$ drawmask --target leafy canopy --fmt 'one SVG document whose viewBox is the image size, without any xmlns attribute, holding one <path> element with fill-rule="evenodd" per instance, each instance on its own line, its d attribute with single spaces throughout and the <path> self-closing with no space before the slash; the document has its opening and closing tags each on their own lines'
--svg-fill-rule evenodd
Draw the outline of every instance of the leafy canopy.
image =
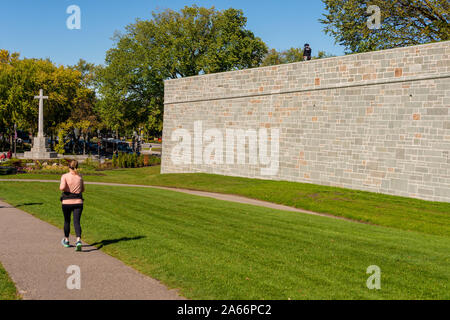
<svg viewBox="0 0 450 320">
<path fill-rule="evenodd" d="M 190 7 L 186 6 L 178 12 L 170 9 L 157 13 L 152 13 L 152 20 L 139 20 L 127 27 L 125 34 L 115 34 L 116 45 L 106 53 L 106 67 L 99 71 L 99 90 L 102 100 L 97 106 L 98 111 L 111 129 L 144 127 L 149 131 L 161 131 L 162 127 L 164 88 L 163 80 L 197 75 L 255 67 L 260 65 L 267 50 L 265 43 L 245 28 L 247 20 L 242 11 L 230 8 L 219 12 L 214 7 L 208 8 L 194 6 Z"/>
<path fill-rule="evenodd" d="M 50 60 L 36 59 L 21 59 L 17 53 L 10 53 L 6 50 L 0 50 L 0 131 L 11 134 L 13 126 L 17 124 L 19 129 L 37 132 L 38 116 L 38 102 L 33 98 L 39 93 L 39 89 L 44 89 L 44 94 L 50 97 L 44 104 L 44 125 L 47 132 L 54 132 L 60 124 L 72 117 L 80 120 L 85 116 L 92 115 L 92 105 L 95 98 L 95 92 L 84 85 L 82 73 L 74 68 L 54 65 Z"/>
<path fill-rule="evenodd" d="M 269 66 L 282 64 L 293 63 L 303 61 L 303 49 L 293 47 L 289 49 L 284 51 L 278 51 L 274 49 L 269 50 L 262 63 L 262 66 Z M 317 55 L 312 57 L 312 59 L 320 59 L 334 56 L 323 51 L 319 51 Z"/>
<path fill-rule="evenodd" d="M 450 5 L 448 0 L 323 0 L 327 12 L 320 21 L 325 25 L 324 31 L 335 38 L 336 42 L 344 46 L 348 53 L 364 52 L 425 43 L 450 39 L 450 30 L 449 21 Z M 367 9 L 371 4 L 380 7 L 381 19 L 381 29 L 369 29 L 367 21 L 373 13 L 367 13 Z"/>
</svg>

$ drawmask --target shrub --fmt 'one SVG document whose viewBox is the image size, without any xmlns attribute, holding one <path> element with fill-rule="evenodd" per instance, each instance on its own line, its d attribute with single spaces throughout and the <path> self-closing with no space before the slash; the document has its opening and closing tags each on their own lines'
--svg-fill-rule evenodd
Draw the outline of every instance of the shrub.
<svg viewBox="0 0 450 320">
<path fill-rule="evenodd" d="M 151 161 L 148 155 L 142 155 L 138 156 L 137 154 L 133 154 L 119 153 L 118 155 L 114 155 L 111 162 L 110 167 L 115 168 L 135 168 L 147 166 L 151 164 L 151 163 L 156 161 L 152 160 Z"/>
<path fill-rule="evenodd" d="M 125 167 L 127 168 L 131 168 L 132 166 L 132 155 L 127 153 L 126 155 L 125 153 Z"/>
<path fill-rule="evenodd" d="M 160 165 L 161 163 L 161 158 L 157 156 L 150 156 L 149 163 L 150 166 Z"/>
<path fill-rule="evenodd" d="M 116 154 L 114 154 L 112 158 L 112 164 L 113 168 L 117 168 L 118 166 L 118 158 Z"/>
<path fill-rule="evenodd" d="M 25 166 L 25 164 L 29 162 L 33 162 L 33 160 L 28 160 L 22 159 L 24 160 L 14 158 L 10 158 L 12 159 L 9 159 L 0 163 L 0 166 L 9 167 L 13 167 L 17 168 L 20 167 Z"/>
<path fill-rule="evenodd" d="M 104 162 L 105 163 L 99 165 L 99 167 L 95 170 L 99 171 L 106 170 L 110 170 L 114 168 L 112 161 L 108 161 Z"/>
<path fill-rule="evenodd" d="M 16 169 L 18 168 L 12 167 L 1 166 L 0 169 L 0 175 L 5 175 L 16 174 L 18 170 Z"/>
<path fill-rule="evenodd" d="M 144 167 L 144 158 L 141 154 L 141 156 L 139 156 L 137 162 L 138 160 L 137 166 L 140 167 Z"/>
<path fill-rule="evenodd" d="M 121 168 L 125 168 L 126 166 L 126 155 L 124 153 L 120 153 L 119 158 L 119 167 Z"/>
<path fill-rule="evenodd" d="M 55 146 L 55 151 L 59 154 L 64 154 L 65 152 L 65 147 L 66 143 L 64 140 L 66 133 L 67 133 L 66 130 L 62 129 L 61 128 L 58 132 L 58 142 Z"/>
<path fill-rule="evenodd" d="M 99 163 L 97 161 L 93 161 L 91 158 L 87 158 L 81 165 L 81 167 L 88 169 L 95 170 L 99 167 Z"/>
</svg>

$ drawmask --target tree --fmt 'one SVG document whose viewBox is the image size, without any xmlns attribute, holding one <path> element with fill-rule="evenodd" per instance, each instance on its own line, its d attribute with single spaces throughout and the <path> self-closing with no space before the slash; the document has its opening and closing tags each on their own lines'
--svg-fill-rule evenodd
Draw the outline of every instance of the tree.
<svg viewBox="0 0 450 320">
<path fill-rule="evenodd" d="M 0 50 L 0 131 L 12 136 L 15 123 L 20 129 L 29 131 L 33 133 L 37 132 L 38 104 L 34 97 L 38 93 L 39 89 L 43 89 L 45 94 L 49 96 L 44 108 L 45 131 L 53 135 L 60 124 L 68 120 L 71 115 L 84 116 L 81 101 L 85 103 L 95 98 L 95 92 L 91 89 L 87 88 L 81 72 L 69 67 L 55 66 L 50 60 L 34 59 L 20 59 L 17 53 L 10 54 L 7 50 Z M 93 102 L 88 103 L 92 106 Z"/>
<path fill-rule="evenodd" d="M 80 59 L 77 65 L 69 67 L 72 69 L 80 73 L 80 84 L 77 88 L 72 110 L 70 117 L 70 120 L 74 123 L 76 128 L 82 128 L 82 132 L 85 138 L 89 132 L 89 129 L 99 127 L 99 120 L 94 111 L 94 107 L 97 102 L 95 91 L 96 79 L 96 74 L 98 67 L 91 63 L 87 63 L 84 59 Z"/>
<path fill-rule="evenodd" d="M 282 64 L 298 62 L 303 61 L 303 49 L 293 47 L 287 50 L 279 52 L 275 49 L 271 49 L 265 57 L 262 63 L 262 66 L 269 66 Z M 319 51 L 317 56 L 313 56 L 312 59 L 320 59 L 334 56 L 323 51 Z"/>
<path fill-rule="evenodd" d="M 299 48 L 293 48 L 293 47 L 289 49 L 284 51 L 279 52 L 275 49 L 271 49 L 265 57 L 262 63 L 262 66 L 267 66 L 283 64 L 296 62 L 303 61 L 303 50 Z"/>
<path fill-rule="evenodd" d="M 81 81 L 85 87 L 94 88 L 95 81 L 96 77 L 96 69 L 99 68 L 92 63 L 89 63 L 83 59 L 80 59 L 78 63 L 76 65 L 72 66 L 71 67 L 71 68 L 80 72 L 81 76 Z"/>
<path fill-rule="evenodd" d="M 450 39 L 449 15 L 450 7 L 448 0 L 328 0 L 322 0 L 325 4 L 327 13 L 319 21 L 325 25 L 324 31 L 335 38 L 336 43 L 343 45 L 348 53 L 364 52 L 425 43 Z M 367 21 L 372 14 L 367 12 L 368 5 L 375 5 L 380 8 L 381 18 L 381 29 L 369 29 Z"/>
<path fill-rule="evenodd" d="M 335 55 L 333 54 L 327 53 L 324 51 L 319 51 L 317 55 L 318 56 L 313 56 L 312 58 L 313 60 L 318 59 L 322 59 L 326 58 L 335 57 Z"/>
<path fill-rule="evenodd" d="M 281 64 L 286 63 L 283 56 L 281 52 L 279 52 L 275 49 L 270 49 L 266 56 L 264 58 L 262 64 L 262 66 L 268 66 L 277 65 Z"/>
<path fill-rule="evenodd" d="M 59 154 L 64 154 L 65 152 L 66 141 L 65 140 L 66 137 L 73 128 L 73 122 L 70 120 L 67 121 L 63 123 L 61 123 L 58 127 L 58 142 L 55 146 L 55 151 Z"/>
<path fill-rule="evenodd" d="M 14 120 L 12 120 L 18 117 L 15 113 L 13 108 L 9 102 L 9 84 L 13 76 L 13 69 L 12 64 L 19 58 L 17 53 L 10 54 L 7 50 L 0 50 L 0 124 L 1 144 L 0 149 L 6 148 L 6 146 L 12 144 L 12 140 Z"/>
<path fill-rule="evenodd" d="M 299 48 L 293 48 L 293 47 L 283 52 L 284 60 L 285 58 L 286 63 L 291 63 L 298 62 L 303 60 L 303 50 Z"/>
<path fill-rule="evenodd" d="M 138 20 L 133 24 L 127 26 L 125 34 L 115 34 L 116 46 L 107 52 L 105 68 L 99 70 L 99 92 L 101 99 L 96 108 L 109 128 L 123 128 L 134 129 L 142 127 L 149 131 L 161 131 L 162 127 L 164 92 L 164 80 L 210 73 L 255 67 L 260 65 L 268 49 L 263 41 L 245 28 L 247 20 L 241 10 L 231 9 L 220 11 L 194 6 L 186 7 L 177 12 L 169 9 L 159 13 L 153 13 L 152 20 Z"/>
</svg>

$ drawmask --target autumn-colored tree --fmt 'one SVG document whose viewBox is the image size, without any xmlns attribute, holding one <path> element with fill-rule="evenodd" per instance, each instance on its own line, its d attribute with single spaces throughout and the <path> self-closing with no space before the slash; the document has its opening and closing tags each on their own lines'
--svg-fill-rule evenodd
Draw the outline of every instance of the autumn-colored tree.
<svg viewBox="0 0 450 320">
<path fill-rule="evenodd" d="M 12 54 L 5 50 L 0 50 L 0 131 L 12 136 L 15 123 L 19 129 L 30 131 L 32 133 L 37 133 L 38 103 L 33 97 L 39 93 L 39 89 L 43 89 L 45 94 L 49 96 L 44 105 L 44 126 L 47 134 L 53 136 L 56 132 L 58 126 L 69 119 L 73 115 L 84 117 L 83 111 L 89 107 L 83 108 L 83 104 L 89 104 L 92 108 L 95 92 L 91 89 L 86 87 L 81 72 L 73 68 L 61 66 L 55 66 L 50 60 L 36 59 L 20 59 L 17 53 Z"/>
</svg>

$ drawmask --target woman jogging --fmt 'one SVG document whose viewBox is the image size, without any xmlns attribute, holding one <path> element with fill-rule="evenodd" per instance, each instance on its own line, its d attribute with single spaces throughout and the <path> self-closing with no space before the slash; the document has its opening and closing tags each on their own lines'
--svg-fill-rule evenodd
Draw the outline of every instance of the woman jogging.
<svg viewBox="0 0 450 320">
<path fill-rule="evenodd" d="M 82 194 L 84 191 L 84 183 L 82 178 L 77 171 L 78 167 L 78 162 L 74 160 L 69 163 L 69 172 L 63 175 L 61 178 L 60 190 L 63 191 L 61 197 L 62 205 L 62 209 L 64 216 L 64 233 L 65 237 L 61 240 L 64 247 L 70 247 L 69 242 L 70 228 L 71 216 L 73 211 L 74 226 L 77 238 L 76 247 L 76 251 L 81 251 L 82 247 L 81 238 L 81 231 L 82 233 L 80 222 L 81 216 L 83 209 L 83 199 Z"/>
</svg>

